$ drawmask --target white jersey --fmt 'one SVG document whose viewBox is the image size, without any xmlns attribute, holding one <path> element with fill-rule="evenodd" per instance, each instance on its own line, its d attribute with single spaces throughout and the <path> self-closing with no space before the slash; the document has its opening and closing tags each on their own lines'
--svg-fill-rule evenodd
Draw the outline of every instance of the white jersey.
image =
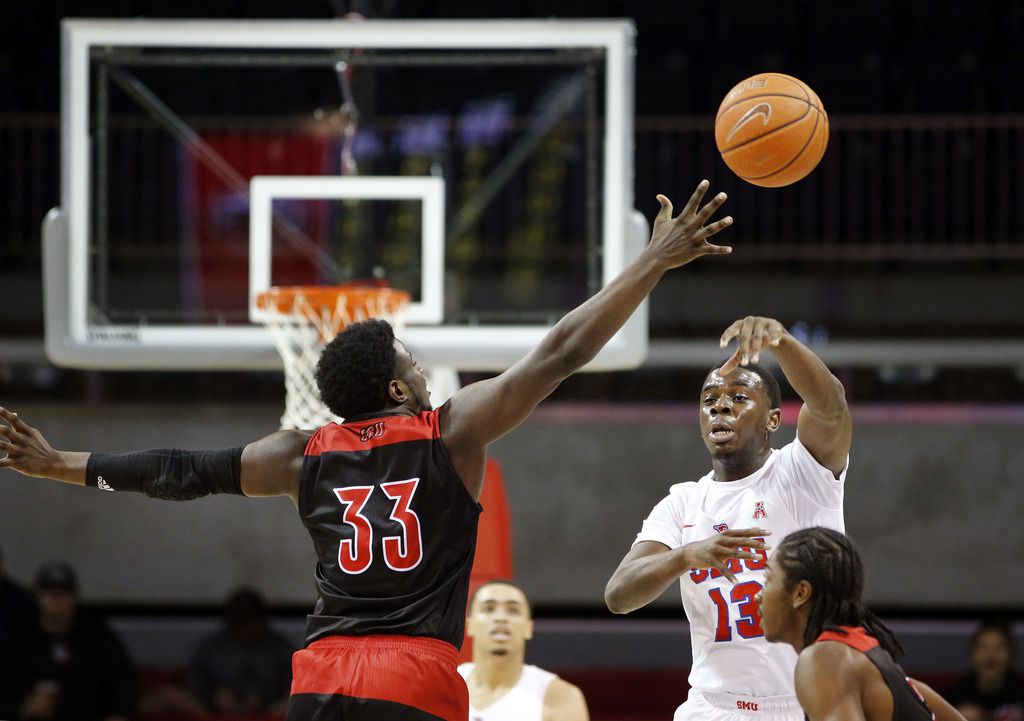
<svg viewBox="0 0 1024 721">
<path fill-rule="evenodd" d="M 842 504 L 846 467 L 837 481 L 830 470 L 820 465 L 798 439 L 780 449 L 772 451 L 764 466 L 748 477 L 730 482 L 715 482 L 711 472 L 696 482 L 673 484 L 667 497 L 657 504 L 644 522 L 636 541 L 655 541 L 674 549 L 725 530 L 759 527 L 773 532 L 767 539 L 768 546 L 777 546 L 789 532 L 818 525 L 844 532 Z M 734 560 L 730 569 L 738 579 L 735 586 L 717 571 L 692 569 L 680 578 L 682 602 L 690 627 L 693 662 L 689 679 L 691 687 L 702 691 L 730 693 L 753 697 L 777 697 L 795 694 L 794 674 L 797 655 L 789 644 L 765 642 L 754 597 L 762 586 L 767 554 L 756 560 Z"/>
<path fill-rule="evenodd" d="M 533 665 L 526 664 L 516 685 L 500 698 L 481 711 L 470 705 L 469 721 L 542 721 L 544 698 L 551 683 L 558 677 L 552 673 Z M 471 663 L 459 664 L 458 671 L 468 682 L 475 665 Z"/>
</svg>

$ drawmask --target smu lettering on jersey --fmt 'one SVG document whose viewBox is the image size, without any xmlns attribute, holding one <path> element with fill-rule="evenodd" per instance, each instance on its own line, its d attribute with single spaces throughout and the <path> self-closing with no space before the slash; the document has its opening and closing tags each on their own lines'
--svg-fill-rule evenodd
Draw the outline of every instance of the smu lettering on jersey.
<svg viewBox="0 0 1024 721">
<path fill-rule="evenodd" d="M 458 647 L 462 644 L 470 573 L 474 556 L 480 505 L 471 497 L 455 471 L 441 438 L 437 410 L 411 416 L 382 414 L 320 428 L 307 443 L 299 495 L 299 513 L 314 543 L 318 560 L 316 576 L 318 599 L 307 625 L 307 643 L 329 635 L 385 634 L 433 637 Z"/>
<path fill-rule="evenodd" d="M 525 664 L 516 685 L 498 699 L 482 710 L 470 705 L 469 721 L 543 721 L 543 704 L 549 686 L 558 676 L 531 664 Z M 475 667 L 474 663 L 465 663 L 458 666 L 458 671 L 468 683 Z"/>
<path fill-rule="evenodd" d="M 656 541 L 672 549 L 707 538 L 726 529 L 762 528 L 772 533 L 766 540 L 769 546 L 777 544 L 790 532 L 816 525 L 844 531 L 842 504 L 846 468 L 837 481 L 831 471 L 820 465 L 798 439 L 780 449 L 773 450 L 762 468 L 745 478 L 729 482 L 715 482 L 712 471 L 697 481 L 672 485 L 668 496 L 658 503 L 644 522 L 635 542 Z M 731 570 L 738 580 L 735 586 L 715 570 L 693 569 L 680 578 L 681 598 L 690 627 L 693 662 L 689 679 L 691 687 L 706 691 L 735 693 L 750 696 L 782 696 L 795 694 L 793 680 L 797 654 L 787 644 L 770 644 L 765 641 L 754 597 L 762 586 L 767 554 L 756 560 L 733 561 Z"/>
</svg>

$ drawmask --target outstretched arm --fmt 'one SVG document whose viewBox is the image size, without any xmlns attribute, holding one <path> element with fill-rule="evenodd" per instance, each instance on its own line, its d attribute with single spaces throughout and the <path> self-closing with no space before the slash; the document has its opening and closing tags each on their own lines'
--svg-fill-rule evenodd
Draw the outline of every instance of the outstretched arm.
<svg viewBox="0 0 1024 721">
<path fill-rule="evenodd" d="M 721 343 L 723 348 L 735 337 L 738 341 L 737 350 L 722 367 L 721 371 L 724 375 L 738 366 L 757 361 L 761 350 L 770 349 L 790 384 L 804 402 L 799 415 L 797 433 L 800 441 L 821 465 L 831 470 L 837 478 L 845 466 L 852 439 L 852 423 L 842 384 L 815 354 L 790 334 L 776 319 L 749 316 L 733 323 L 722 336 Z"/>
<path fill-rule="evenodd" d="M 248 496 L 288 496 L 296 503 L 304 449 L 310 434 L 300 431 L 280 431 L 241 448 L 218 451 L 185 451 L 174 449 L 160 449 L 120 454 L 99 454 L 55 450 L 40 431 L 28 425 L 14 412 L 0 407 L 0 453 L 6 454 L 0 461 L 0 468 L 10 468 L 27 476 L 47 478 L 77 485 L 91 485 L 110 490 L 134 491 L 165 499 L 185 500 L 219 492 L 236 493 Z"/>
<path fill-rule="evenodd" d="M 680 214 L 673 219 L 671 202 L 664 196 L 657 196 L 662 207 L 655 221 L 650 244 L 620 275 L 594 296 L 561 319 L 534 350 L 496 378 L 469 385 L 455 394 L 441 420 L 445 442 L 465 480 L 477 475 L 475 468 L 486 446 L 515 427 L 567 377 L 591 360 L 629 318 L 667 270 L 684 265 L 703 255 L 729 253 L 731 248 L 710 244 L 707 239 L 732 223 L 730 216 L 705 226 L 725 199 L 725 194 L 719 194 L 704 206 L 700 205 L 709 183 L 702 181 Z M 469 473 L 460 468 L 459 457 L 471 458 Z"/>
</svg>

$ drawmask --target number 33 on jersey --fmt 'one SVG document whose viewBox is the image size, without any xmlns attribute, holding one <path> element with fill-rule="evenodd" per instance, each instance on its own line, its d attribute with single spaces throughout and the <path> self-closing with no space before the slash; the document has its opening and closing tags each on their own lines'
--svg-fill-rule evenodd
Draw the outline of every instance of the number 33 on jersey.
<svg viewBox="0 0 1024 721">
<path fill-rule="evenodd" d="M 379 487 L 381 492 L 394 503 L 389 519 L 401 525 L 401 534 L 381 536 L 380 540 L 385 564 L 394 571 L 403 572 L 414 569 L 422 559 L 422 540 L 419 518 L 411 506 L 420 478 L 382 483 Z M 374 558 L 374 526 L 363 512 L 376 486 L 351 486 L 342 488 L 335 488 L 334 492 L 344 508 L 343 520 L 353 530 L 353 537 L 340 540 L 338 555 L 338 566 L 344 572 L 352 575 L 361 574 L 369 568 Z"/>
</svg>

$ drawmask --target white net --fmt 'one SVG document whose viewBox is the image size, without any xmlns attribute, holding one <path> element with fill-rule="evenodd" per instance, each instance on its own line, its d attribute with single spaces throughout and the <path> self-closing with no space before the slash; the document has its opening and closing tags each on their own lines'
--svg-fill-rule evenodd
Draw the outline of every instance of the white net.
<svg viewBox="0 0 1024 721">
<path fill-rule="evenodd" d="M 314 429 L 328 423 L 340 420 L 321 402 L 315 380 L 315 369 L 324 346 L 349 324 L 372 318 L 384 319 L 391 323 L 397 336 L 401 335 L 409 299 L 408 293 L 388 288 L 356 286 L 302 286 L 273 288 L 258 295 L 256 319 L 270 329 L 275 344 L 284 362 L 286 394 L 284 414 L 281 419 L 281 429 Z"/>
</svg>

